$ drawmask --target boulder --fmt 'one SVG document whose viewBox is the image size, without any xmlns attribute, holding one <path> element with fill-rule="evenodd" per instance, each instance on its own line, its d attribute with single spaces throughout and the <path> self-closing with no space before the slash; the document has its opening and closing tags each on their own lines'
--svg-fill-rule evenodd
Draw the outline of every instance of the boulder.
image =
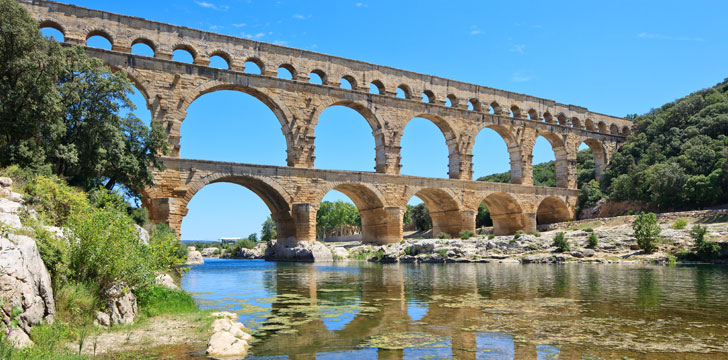
<svg viewBox="0 0 728 360">
<path fill-rule="evenodd" d="M 136 224 L 133 225 L 136 229 L 139 237 L 142 242 L 147 245 L 149 244 L 150 235 L 149 234 L 144 228 Z"/>
<path fill-rule="evenodd" d="M 215 253 L 217 250 L 219 255 L 219 248 L 215 247 L 210 247 L 201 250 L 201 253 L 203 257 L 210 257 L 216 255 Z"/>
<path fill-rule="evenodd" d="M 44 322 L 53 322 L 55 314 L 55 307 L 50 276 L 41 258 L 34 240 L 30 237 L 11 234 L 5 236 L 0 233 L 0 297 L 3 301 L 0 311 L 3 327 L 7 329 L 12 320 L 10 316 L 15 308 L 23 310 L 15 319 L 18 323 L 18 328 L 12 331 L 15 343 L 21 346 L 30 344 L 28 336 L 32 326 Z"/>
<path fill-rule="evenodd" d="M 225 331 L 215 332 L 208 342 L 206 352 L 208 356 L 215 358 L 235 357 L 240 358 L 244 358 L 247 354 L 248 343 L 244 340 L 236 337 L 229 332 Z"/>
<path fill-rule="evenodd" d="M 582 251 L 584 257 L 593 257 L 595 255 L 595 251 L 592 249 L 584 249 L 583 252 Z"/>
<path fill-rule="evenodd" d="M 106 301 L 106 307 L 103 312 L 109 316 L 109 323 L 111 326 L 119 324 L 132 324 L 138 313 L 137 302 L 135 297 L 131 290 L 121 285 L 114 285 L 109 289 L 104 291 L 102 296 Z M 97 313 L 97 321 L 99 317 Z"/>
<path fill-rule="evenodd" d="M 348 258 L 349 257 L 349 253 L 345 248 L 341 247 L 334 247 L 332 250 L 332 255 L 335 260 L 344 260 Z"/>
<path fill-rule="evenodd" d="M 419 254 L 428 253 L 433 253 L 434 249 L 437 242 L 436 240 L 427 240 L 421 241 L 413 244 L 409 247 L 410 249 L 410 255 L 415 256 Z"/>
<path fill-rule="evenodd" d="M 155 278 L 155 283 L 164 287 L 175 290 L 179 290 L 180 288 L 175 284 L 174 280 L 171 275 L 164 273 L 159 273 Z"/>
<path fill-rule="evenodd" d="M 0 197 L 10 197 L 10 196 L 12 192 L 11 185 L 12 187 L 12 181 L 10 178 L 4 177 L 0 177 Z"/>
<path fill-rule="evenodd" d="M 289 241 L 276 241 L 266 248 L 264 256 L 266 260 L 296 261 L 309 262 L 329 262 L 333 261 L 333 257 L 331 251 L 323 244 L 317 241 L 306 241 L 296 242 L 294 239 Z"/>
<path fill-rule="evenodd" d="M 19 212 L 22 205 L 21 203 L 5 198 L 0 197 L 0 223 L 13 228 L 21 228 L 22 224 L 19 217 Z"/>
<path fill-rule="evenodd" d="M 188 250 L 188 255 L 186 263 L 186 265 L 199 265 L 204 264 L 204 260 L 202 255 L 199 251 L 195 250 L 191 250 L 189 252 Z M 188 248 L 193 248 L 194 249 L 194 247 L 190 247 Z"/>
</svg>

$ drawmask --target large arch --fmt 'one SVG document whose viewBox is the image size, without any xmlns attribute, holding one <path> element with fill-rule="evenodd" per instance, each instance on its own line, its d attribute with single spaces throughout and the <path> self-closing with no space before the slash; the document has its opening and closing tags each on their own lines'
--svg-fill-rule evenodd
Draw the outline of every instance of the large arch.
<svg viewBox="0 0 728 360">
<path fill-rule="evenodd" d="M 277 239 L 281 240 L 290 239 L 295 239 L 296 231 L 295 222 L 292 216 L 291 207 L 289 203 L 290 195 L 278 184 L 264 177 L 257 177 L 249 175 L 235 175 L 219 173 L 215 173 L 201 178 L 191 183 L 183 198 L 184 212 L 185 216 L 187 212 L 187 206 L 192 198 L 204 187 L 211 184 L 220 183 L 230 183 L 239 185 L 248 189 L 257 195 L 266 205 L 271 213 L 271 217 L 276 225 L 277 235 Z"/>
<path fill-rule="evenodd" d="M 599 140 L 588 138 L 577 144 L 577 149 L 574 150 L 577 151 L 581 143 L 586 144 L 591 151 L 594 159 L 595 171 L 594 175 L 597 180 L 600 180 L 603 173 L 607 165 L 606 152 L 603 145 Z"/>
<path fill-rule="evenodd" d="M 340 183 L 323 190 L 319 195 L 318 203 L 332 190 L 339 191 L 348 197 L 355 205 L 361 218 L 362 228 L 361 227 L 362 242 L 367 243 L 384 244 L 399 241 L 401 240 L 401 217 L 399 209 L 389 208 L 385 207 L 384 195 L 379 192 L 376 188 L 360 183 L 347 182 L 345 183 Z M 399 216 L 399 222 L 391 221 Z"/>
<path fill-rule="evenodd" d="M 457 236 L 465 227 L 469 228 L 473 226 L 466 226 L 469 219 L 464 219 L 458 201 L 448 192 L 442 189 L 436 188 L 422 188 L 413 193 L 408 195 L 407 200 L 415 196 L 422 200 L 429 211 L 430 216 L 432 220 L 432 236 L 437 237 L 441 232 L 446 233 L 452 236 Z"/>
<path fill-rule="evenodd" d="M 474 139 L 470 149 L 467 149 L 469 153 L 473 154 L 473 159 L 474 179 L 478 179 L 476 168 L 482 159 L 478 158 L 476 154 L 476 145 L 478 142 L 478 137 L 488 130 L 485 129 L 491 130 L 498 134 L 505 144 L 509 159 L 510 183 L 518 184 L 523 182 L 522 160 L 522 154 L 521 147 L 516 140 L 512 133 L 507 127 L 500 125 L 487 125 L 480 130 Z M 491 175 L 489 174 L 481 174 L 484 175 Z"/>
<path fill-rule="evenodd" d="M 516 199 L 506 193 L 496 192 L 488 195 L 482 201 L 490 211 L 490 215 L 493 222 L 494 235 L 507 235 L 512 234 L 519 230 L 528 230 L 526 220 L 524 216 L 522 208 Z"/>
<path fill-rule="evenodd" d="M 549 132 L 537 133 L 537 135 L 546 139 L 551 146 L 555 160 L 555 183 L 556 187 L 568 188 L 569 184 L 568 173 L 569 175 L 569 166 L 567 158 L 568 154 L 564 140 L 557 134 Z"/>
<path fill-rule="evenodd" d="M 536 217 L 536 221 L 538 225 L 547 224 L 569 221 L 572 217 L 571 212 L 566 204 L 559 198 L 555 196 L 549 196 L 542 200 L 537 208 Z"/>
<path fill-rule="evenodd" d="M 451 124 L 444 119 L 436 115 L 430 114 L 419 114 L 411 117 L 403 126 L 402 131 L 398 134 L 399 138 L 398 143 L 402 144 L 402 140 L 407 132 L 407 127 L 416 119 L 423 119 L 427 120 L 433 124 L 438 128 L 444 139 L 448 157 L 447 164 L 448 173 L 450 178 L 458 177 L 460 172 L 460 160 L 461 155 L 457 143 L 457 134 Z M 408 172 L 406 154 L 410 149 L 404 149 L 404 153 L 401 153 L 402 157 L 402 169 Z M 440 176 L 429 174 L 415 174 L 410 172 L 408 175 L 412 175 L 434 177 L 440 177 Z"/>
</svg>

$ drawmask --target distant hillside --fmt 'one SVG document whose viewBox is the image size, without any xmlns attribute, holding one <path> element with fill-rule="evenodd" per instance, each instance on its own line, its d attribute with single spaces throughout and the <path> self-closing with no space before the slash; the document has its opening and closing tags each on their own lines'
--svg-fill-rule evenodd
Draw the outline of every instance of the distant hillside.
<svg viewBox="0 0 728 360">
<path fill-rule="evenodd" d="M 590 149 L 586 149 L 578 152 L 577 157 L 577 178 L 579 188 L 595 178 L 595 165 L 593 156 Z M 533 165 L 533 177 L 534 185 L 539 186 L 556 187 L 555 172 L 555 161 L 551 161 Z M 483 181 L 505 183 L 510 182 L 510 171 L 493 174 L 478 178 L 477 181 Z"/>
</svg>

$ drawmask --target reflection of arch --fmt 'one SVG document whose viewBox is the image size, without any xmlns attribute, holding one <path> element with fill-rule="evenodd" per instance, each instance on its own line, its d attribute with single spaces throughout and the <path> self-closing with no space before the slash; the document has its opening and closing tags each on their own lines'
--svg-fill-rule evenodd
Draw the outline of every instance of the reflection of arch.
<svg viewBox="0 0 728 360">
<path fill-rule="evenodd" d="M 104 30 L 100 29 L 94 29 L 87 33 L 86 40 L 94 36 L 99 36 L 106 39 L 113 47 L 114 41 L 113 43 L 113 38 L 109 33 Z M 65 38 L 65 33 L 64 36 Z"/>
<path fill-rule="evenodd" d="M 56 21 L 47 19 L 48 20 L 44 20 L 39 23 L 39 29 L 47 28 L 51 28 L 56 30 L 60 32 L 64 37 L 64 39 L 66 35 L 64 27 L 57 22 Z"/>
<path fill-rule="evenodd" d="M 521 206 L 518 203 L 512 196 L 506 193 L 498 193 L 489 194 L 483 201 L 490 212 L 493 223 L 494 233 L 497 235 L 506 235 L 515 233 L 517 230 L 521 230 L 525 228 L 525 223 Z"/>
<path fill-rule="evenodd" d="M 291 215 L 291 209 L 288 200 L 290 196 L 280 185 L 270 180 L 263 177 L 257 177 L 249 175 L 235 175 L 220 173 L 215 173 L 192 182 L 185 194 L 184 201 L 185 207 L 196 193 L 205 186 L 214 183 L 231 183 L 240 185 L 252 191 L 262 199 L 271 212 L 271 217 L 276 224 L 278 239 L 284 239 L 295 236 L 295 224 Z"/>
<path fill-rule="evenodd" d="M 542 200 L 538 207 L 536 217 L 537 223 L 538 225 L 545 224 L 549 224 L 567 221 L 571 219 L 571 213 L 567 205 L 559 198 L 555 196 L 551 196 Z"/>
<path fill-rule="evenodd" d="M 545 138 L 550 144 L 554 153 L 555 161 L 555 174 L 556 186 L 566 188 L 568 187 L 568 170 L 567 151 L 563 139 L 557 134 L 549 132 L 538 133 L 538 135 Z"/>
</svg>

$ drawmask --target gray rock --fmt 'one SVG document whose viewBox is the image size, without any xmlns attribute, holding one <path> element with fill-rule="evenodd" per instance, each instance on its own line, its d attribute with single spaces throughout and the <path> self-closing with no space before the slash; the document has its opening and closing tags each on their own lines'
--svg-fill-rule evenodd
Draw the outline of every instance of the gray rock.
<svg viewBox="0 0 728 360">
<path fill-rule="evenodd" d="M 142 227 L 136 224 L 134 224 L 135 229 L 136 228 L 138 235 L 140 239 L 143 243 L 148 245 L 149 243 L 150 236 L 148 232 Z"/>
<path fill-rule="evenodd" d="M 595 251 L 591 249 L 586 249 L 582 252 L 585 258 L 586 257 L 591 257 L 595 255 Z"/>
<path fill-rule="evenodd" d="M 219 254 L 219 249 L 216 247 L 210 247 L 201 250 L 201 253 L 203 257 L 209 257 L 214 256 L 216 251 L 218 251 Z"/>
<path fill-rule="evenodd" d="M 42 322 L 53 322 L 55 314 L 55 307 L 50 276 L 40 256 L 35 242 L 31 237 L 11 234 L 6 237 L 0 235 L 0 299 L 4 299 L 5 305 L 0 310 L 3 325 L 7 328 L 11 321 L 9 312 L 15 307 L 19 307 L 23 310 L 17 318 L 19 328 L 14 332 L 21 332 L 25 334 L 16 334 L 18 343 L 22 343 L 30 332 L 32 326 Z"/>
<path fill-rule="evenodd" d="M 435 250 L 436 240 L 425 240 L 423 241 L 417 242 L 413 244 L 409 247 L 410 249 L 410 255 L 415 256 L 419 254 L 431 253 Z"/>
<path fill-rule="evenodd" d="M 135 297 L 131 290 L 121 285 L 116 285 L 103 292 L 102 296 L 106 301 L 106 307 L 103 311 L 109 316 L 111 325 L 124 324 L 132 324 L 138 313 L 137 302 Z"/>
<path fill-rule="evenodd" d="M 235 258 L 244 259 L 262 259 L 265 252 L 265 250 L 257 247 L 252 249 L 242 248 L 236 253 L 234 255 Z"/>
<path fill-rule="evenodd" d="M 109 315 L 103 312 L 99 311 L 96 315 L 96 324 L 102 326 L 108 327 L 111 326 L 111 319 Z"/>
<path fill-rule="evenodd" d="M 9 213 L 0 212 L 0 223 L 12 228 L 21 228 L 22 226 L 19 216 L 15 214 Z"/>
<path fill-rule="evenodd" d="M 0 188 L 9 188 L 12 186 L 13 182 L 11 178 L 5 177 L 0 177 Z"/>
<path fill-rule="evenodd" d="M 202 255 L 199 251 L 195 250 L 191 250 L 193 251 L 188 251 L 188 255 L 186 263 L 186 265 L 199 265 L 204 264 L 204 260 Z M 195 247 L 190 247 L 193 248 Z"/>
<path fill-rule="evenodd" d="M 155 283 L 164 287 L 171 289 L 178 290 L 180 289 L 175 283 L 173 278 L 169 274 L 163 273 L 159 273 L 155 278 Z"/>
<path fill-rule="evenodd" d="M 341 247 L 334 247 L 332 250 L 332 255 L 335 260 L 344 260 L 348 258 L 349 257 L 349 253 L 345 248 Z"/>
<path fill-rule="evenodd" d="M 578 258 L 580 258 L 584 257 L 584 254 L 580 251 L 576 250 L 571 252 L 571 256 Z"/>
<path fill-rule="evenodd" d="M 276 241 L 266 248 L 264 258 L 268 260 L 299 261 L 308 262 L 329 262 L 333 261 L 333 257 L 331 251 L 323 244 L 317 241 L 305 241 L 297 242 L 292 239 L 290 240 Z"/>
</svg>

